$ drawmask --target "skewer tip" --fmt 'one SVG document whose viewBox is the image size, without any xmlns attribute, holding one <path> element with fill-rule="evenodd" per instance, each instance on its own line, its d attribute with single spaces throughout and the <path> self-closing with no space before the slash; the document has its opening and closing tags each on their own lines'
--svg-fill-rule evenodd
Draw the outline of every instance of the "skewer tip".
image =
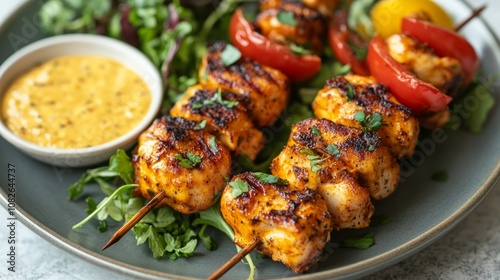
<svg viewBox="0 0 500 280">
<path fill-rule="evenodd" d="M 144 206 L 128 221 L 119 229 L 101 249 L 103 251 L 119 241 L 133 226 L 137 223 L 148 213 L 155 207 L 159 204 L 166 195 L 165 191 L 161 190 Z"/>
</svg>

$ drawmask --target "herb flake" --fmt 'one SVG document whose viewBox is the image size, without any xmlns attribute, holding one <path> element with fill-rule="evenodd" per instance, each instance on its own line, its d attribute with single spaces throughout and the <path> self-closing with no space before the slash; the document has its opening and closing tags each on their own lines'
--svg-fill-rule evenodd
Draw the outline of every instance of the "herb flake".
<svg viewBox="0 0 500 280">
<path fill-rule="evenodd" d="M 316 127 L 318 126 L 313 126 L 312 129 L 312 134 L 316 135 L 317 136 L 321 137 L 321 134 L 318 128 Z"/>
<path fill-rule="evenodd" d="M 195 167 L 201 163 L 201 161 L 202 157 L 191 153 L 187 151 L 184 158 L 180 153 L 175 155 L 174 157 L 179 160 L 179 163 L 178 164 L 182 167 L 186 168 L 191 169 Z"/>
<path fill-rule="evenodd" d="M 233 64 L 238 61 L 241 57 L 242 55 L 240 51 L 237 48 L 230 44 L 227 44 L 224 49 L 221 53 L 220 57 L 222 62 L 224 66 L 229 66 Z"/>
<path fill-rule="evenodd" d="M 269 174 L 261 172 L 253 172 L 253 174 L 257 179 L 263 183 L 271 184 L 288 185 L 288 181 L 284 179 L 282 179 L 276 176 Z"/>
<path fill-rule="evenodd" d="M 335 156 L 340 154 L 340 151 L 337 145 L 333 144 L 329 144 L 326 149 L 327 151 L 330 155 Z"/>
<path fill-rule="evenodd" d="M 208 145 L 209 143 L 210 148 L 214 153 L 218 153 L 219 151 L 215 136 L 212 136 L 209 140 Z"/>
<path fill-rule="evenodd" d="M 233 199 L 239 196 L 244 193 L 248 192 L 248 183 L 244 181 L 240 178 L 237 178 L 236 180 L 229 183 L 230 188 L 231 187 Z"/>
<path fill-rule="evenodd" d="M 371 115 L 367 116 L 363 110 L 359 110 L 354 116 L 354 119 L 360 124 L 365 131 L 369 131 L 376 132 L 381 126 L 386 125 L 383 122 L 382 115 L 378 113 L 374 113 Z"/>
<path fill-rule="evenodd" d="M 207 121 L 205 120 L 203 120 L 197 124 L 194 128 L 194 130 L 202 130 L 206 127 Z"/>
<path fill-rule="evenodd" d="M 313 172 L 316 173 L 321 169 L 321 164 L 324 160 L 311 149 L 309 148 L 304 148 L 299 152 L 306 155 L 307 161 L 308 159 L 310 163 L 310 167 Z"/>
<path fill-rule="evenodd" d="M 294 13 L 291 11 L 279 11 L 277 15 L 277 20 L 282 23 L 286 25 L 295 26 L 297 26 L 298 22 L 295 18 Z"/>
</svg>

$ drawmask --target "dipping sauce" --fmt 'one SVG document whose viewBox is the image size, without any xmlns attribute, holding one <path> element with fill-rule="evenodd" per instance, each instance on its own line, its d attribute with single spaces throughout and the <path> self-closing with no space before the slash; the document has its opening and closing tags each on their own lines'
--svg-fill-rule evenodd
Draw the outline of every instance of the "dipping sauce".
<svg viewBox="0 0 500 280">
<path fill-rule="evenodd" d="M 19 77 L 12 83 L 5 93 L 1 105 L 1 116 L 6 126 L 13 132 L 25 140 L 41 146 L 64 149 L 91 147 L 111 141 L 125 134 L 137 125 L 146 114 L 151 102 L 151 91 L 143 79 L 131 70 L 115 60 L 106 57 L 78 55 L 59 57 L 45 62 Z"/>
</svg>

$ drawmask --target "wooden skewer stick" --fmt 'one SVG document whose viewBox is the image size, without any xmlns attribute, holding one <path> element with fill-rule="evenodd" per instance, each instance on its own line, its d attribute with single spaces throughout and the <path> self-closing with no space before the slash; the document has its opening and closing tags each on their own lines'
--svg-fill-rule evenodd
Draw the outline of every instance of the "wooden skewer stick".
<svg viewBox="0 0 500 280">
<path fill-rule="evenodd" d="M 118 230 L 116 232 L 104 246 L 102 249 L 103 251 L 117 242 L 136 224 L 148 213 L 161 202 L 166 195 L 165 191 L 161 190 L 144 206 L 128 221 Z"/>
<path fill-rule="evenodd" d="M 458 32 L 458 31 L 471 21 L 473 19 L 480 15 L 484 10 L 487 6 L 486 3 L 478 8 L 474 9 L 471 15 L 459 24 L 454 27 L 454 31 Z"/>
<path fill-rule="evenodd" d="M 260 241 L 256 239 L 253 242 L 247 245 L 240 251 L 212 274 L 206 279 L 210 280 L 214 280 L 219 278 L 240 261 L 249 253 L 255 249 L 260 243 Z"/>
</svg>

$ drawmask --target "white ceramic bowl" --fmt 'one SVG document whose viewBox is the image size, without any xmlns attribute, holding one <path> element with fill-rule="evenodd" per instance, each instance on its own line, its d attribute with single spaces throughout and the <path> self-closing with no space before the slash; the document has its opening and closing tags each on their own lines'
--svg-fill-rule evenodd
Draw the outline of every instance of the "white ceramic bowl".
<svg viewBox="0 0 500 280">
<path fill-rule="evenodd" d="M 144 54 L 135 48 L 117 40 L 97 35 L 77 34 L 50 37 L 33 43 L 21 49 L 8 58 L 0 67 L 0 100 L 4 99 L 3 95 L 9 85 L 18 77 L 36 65 L 53 58 L 65 55 L 97 55 L 109 57 L 118 61 L 138 74 L 148 85 L 152 94 L 151 104 L 146 115 L 139 124 L 127 133 L 109 142 L 89 148 L 67 149 L 60 149 L 43 147 L 24 140 L 13 133 L 0 120 L 0 135 L 14 146 L 33 158 L 52 165 L 67 167 L 82 167 L 104 162 L 119 149 L 126 149 L 132 147 L 140 133 L 146 129 L 154 119 L 162 103 L 163 94 L 161 77 L 157 69 Z"/>
</svg>

